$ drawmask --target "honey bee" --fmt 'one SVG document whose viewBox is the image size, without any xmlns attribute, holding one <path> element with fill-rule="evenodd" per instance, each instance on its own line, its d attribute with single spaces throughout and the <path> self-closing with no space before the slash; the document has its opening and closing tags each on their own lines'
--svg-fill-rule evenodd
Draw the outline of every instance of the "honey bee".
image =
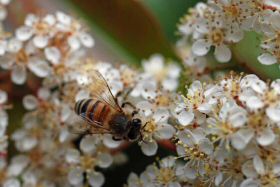
<svg viewBox="0 0 280 187">
<path fill-rule="evenodd" d="M 140 131 L 142 124 L 141 120 L 138 118 L 134 118 L 135 111 L 131 114 L 127 116 L 118 103 L 116 97 L 114 97 L 106 81 L 102 75 L 96 70 L 92 75 L 93 89 L 92 98 L 79 100 L 75 104 L 75 113 L 81 117 L 86 123 L 84 127 L 82 128 L 85 134 L 112 134 L 114 140 L 126 140 L 133 141 L 138 140 L 141 135 Z"/>
</svg>

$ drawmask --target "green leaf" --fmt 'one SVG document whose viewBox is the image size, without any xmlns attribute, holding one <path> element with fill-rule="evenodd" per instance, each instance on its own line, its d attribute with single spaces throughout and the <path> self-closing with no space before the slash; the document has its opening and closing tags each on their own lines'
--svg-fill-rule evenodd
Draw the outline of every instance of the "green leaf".
<svg viewBox="0 0 280 187">
<path fill-rule="evenodd" d="M 251 72 L 252 72 L 258 75 L 262 78 L 264 79 L 268 79 L 268 78 L 273 80 L 279 78 L 280 78 L 280 75 L 279 64 L 269 65 L 262 65 L 257 59 L 257 58 L 261 53 L 262 52 L 260 46 L 261 35 L 258 34 L 253 32 L 247 32 L 245 35 L 243 40 L 237 44 L 232 47 L 233 54 L 235 59 L 239 64 L 239 66 L 246 68 Z"/>
<path fill-rule="evenodd" d="M 153 15 L 140 3 L 142 1 L 122 0 L 80 0 L 70 0 L 72 7 L 77 9 L 86 19 L 97 33 L 108 45 L 112 45 L 115 50 L 124 57 L 124 60 L 135 63 L 139 63 L 141 59 L 146 58 L 155 53 L 160 53 L 166 57 L 177 58 L 175 53 L 161 29 L 159 24 Z"/>
<path fill-rule="evenodd" d="M 198 2 L 200 1 L 197 0 L 142 0 L 141 2 L 148 8 L 157 19 L 159 22 L 165 34 L 170 41 L 175 42 L 177 39 L 176 35 L 177 25 L 180 18 L 184 16 L 187 12 L 188 8 L 192 7 Z"/>
</svg>

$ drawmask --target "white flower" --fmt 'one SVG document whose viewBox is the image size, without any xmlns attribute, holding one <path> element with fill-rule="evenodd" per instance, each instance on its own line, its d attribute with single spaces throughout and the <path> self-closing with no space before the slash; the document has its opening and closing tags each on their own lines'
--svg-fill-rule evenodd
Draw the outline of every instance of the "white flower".
<svg viewBox="0 0 280 187">
<path fill-rule="evenodd" d="M 102 173 L 95 171 L 95 167 L 97 166 L 101 168 L 107 168 L 113 163 L 113 159 L 109 152 L 104 151 L 100 151 L 103 146 L 99 136 L 93 136 L 86 136 L 81 140 L 80 145 L 81 152 L 73 148 L 67 150 L 66 155 L 66 160 L 72 167 L 68 174 L 68 181 L 73 185 L 79 185 L 83 183 L 84 178 L 84 174 L 86 174 L 87 181 L 91 186 L 95 186 L 97 187 L 102 186 L 105 181 L 105 179 Z"/>
<path fill-rule="evenodd" d="M 154 187 L 162 186 L 171 187 L 181 187 L 180 180 L 180 176 L 177 171 L 178 166 L 175 162 L 175 158 L 171 156 L 169 157 L 164 158 L 159 162 L 159 166 L 153 165 L 151 165 L 147 166 L 145 171 L 141 173 L 142 174 L 138 177 L 135 173 L 130 173 L 129 177 L 127 182 L 129 187 L 145 187 L 143 186 Z"/>
<path fill-rule="evenodd" d="M 15 39 L 10 39 L 8 45 L 8 54 L 7 52 L 3 58 L 3 62 L 2 67 L 6 69 L 10 69 L 12 70 L 11 77 L 13 82 L 17 84 L 22 84 L 26 81 L 27 77 L 27 68 L 37 76 L 42 78 L 48 76 L 50 72 L 50 68 L 47 62 L 43 60 L 38 57 L 34 56 L 35 51 L 34 51 L 32 46 L 28 45 L 29 46 L 23 46 L 23 44 L 18 40 L 14 38 Z"/>
<path fill-rule="evenodd" d="M 178 79 L 181 70 L 180 67 L 174 64 L 171 64 L 165 65 L 165 60 L 162 55 L 154 54 L 156 55 L 152 55 L 149 60 L 145 61 L 142 62 L 144 70 L 144 73 L 148 75 L 148 76 L 152 76 L 156 78 L 157 80 L 158 81 L 162 83 L 164 89 L 171 91 L 177 90 L 176 89 L 178 85 Z"/>
<path fill-rule="evenodd" d="M 212 143 L 206 137 L 202 129 L 201 128 L 197 128 L 192 131 L 188 130 L 186 130 L 179 132 L 178 137 L 180 141 L 177 146 L 177 152 L 179 156 L 189 160 L 186 164 L 183 169 L 184 171 L 184 176 L 188 179 L 192 180 L 194 179 L 199 175 L 204 175 L 205 173 L 205 164 L 207 164 L 207 158 L 213 153 L 214 147 Z"/>
<path fill-rule="evenodd" d="M 15 178 L 11 178 L 7 180 L 3 183 L 3 187 L 20 187 L 21 185 L 18 179 Z"/>
<path fill-rule="evenodd" d="M 195 55 L 199 56 L 203 56 L 207 54 L 212 46 L 214 46 L 215 47 L 214 54 L 217 60 L 222 63 L 227 62 L 231 59 L 231 51 L 227 45 L 227 43 L 233 42 L 235 43 L 241 40 L 243 36 L 241 30 L 237 28 L 234 28 L 230 29 L 224 22 L 222 17 L 219 17 L 219 14 L 215 14 L 213 9 L 212 13 L 208 8 L 207 11 L 205 9 L 205 12 L 209 13 L 211 16 L 207 17 L 202 17 L 197 21 L 196 25 L 196 29 L 202 36 L 195 40 L 192 46 L 192 51 Z M 213 16 L 215 18 L 215 22 L 211 21 Z"/>
<path fill-rule="evenodd" d="M 8 168 L 8 175 L 11 176 L 17 176 L 21 174 L 25 168 L 26 167 L 27 167 L 30 161 L 29 158 L 23 155 L 19 155 L 15 157 L 14 157 L 11 162 L 11 163 Z"/>
<path fill-rule="evenodd" d="M 141 135 L 143 142 L 141 142 L 141 148 L 144 154 L 148 155 L 149 156 L 154 155 L 156 152 L 158 147 L 156 142 L 155 140 L 169 139 L 172 138 L 175 133 L 175 128 L 167 122 L 168 119 L 170 115 L 169 111 L 166 109 L 159 109 L 154 112 L 152 116 L 148 116 L 146 117 L 147 119 L 143 126 L 141 133 Z"/>
<path fill-rule="evenodd" d="M 208 6 L 204 3 L 200 2 L 198 3 L 197 3 L 194 9 L 190 11 L 190 15 L 185 16 L 182 21 L 180 25 L 178 27 L 179 32 L 181 33 L 184 38 L 188 38 L 191 34 L 193 38 L 195 38 L 199 36 L 199 34 L 196 30 L 196 25 L 198 21 L 199 21 L 201 17 L 203 17 L 204 12 L 207 7 Z"/>
<path fill-rule="evenodd" d="M 148 99 L 154 99 L 157 95 L 157 84 L 156 80 L 155 80 L 151 77 L 142 77 L 144 76 L 138 78 L 140 79 L 130 93 L 131 96 L 136 97 L 142 96 L 143 98 Z"/>
</svg>

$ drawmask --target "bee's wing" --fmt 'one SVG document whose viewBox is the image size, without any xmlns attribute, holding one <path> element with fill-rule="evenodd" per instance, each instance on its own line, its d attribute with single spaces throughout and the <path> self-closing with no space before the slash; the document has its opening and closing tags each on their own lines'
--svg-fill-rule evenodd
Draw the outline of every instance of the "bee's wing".
<svg viewBox="0 0 280 187">
<path fill-rule="evenodd" d="M 85 122 L 84 124 L 77 124 L 69 127 L 69 131 L 73 134 L 78 134 L 82 135 L 89 134 L 112 134 L 112 133 L 108 131 L 101 128 L 98 128 L 94 126 L 90 125 Z"/>
<path fill-rule="evenodd" d="M 87 117 L 86 113 L 81 113 L 76 119 L 75 117 L 73 123 L 69 124 L 68 129 L 71 133 L 76 134 L 113 134 L 110 129 L 103 127 L 101 123 L 100 122 L 91 120 L 89 117 Z"/>
<path fill-rule="evenodd" d="M 86 123 L 88 127 L 87 127 L 88 129 L 86 130 L 91 131 L 96 131 L 97 135 L 99 132 L 100 134 L 104 133 L 113 134 L 112 130 L 103 126 L 104 125 L 97 121 L 95 121 L 86 116 L 89 115 L 95 115 L 92 113 L 82 113 L 79 115 L 85 122 L 86 120 Z"/>
<path fill-rule="evenodd" d="M 70 126 L 69 127 L 69 131 L 73 134 L 85 134 L 89 133 L 90 129 L 89 123 L 88 125 L 86 122 L 82 122 L 84 123 L 77 123 Z"/>
<path fill-rule="evenodd" d="M 93 71 L 95 72 L 91 74 L 90 78 L 91 78 L 93 83 L 91 88 L 93 97 L 97 98 L 99 100 L 103 101 L 117 111 L 122 113 L 122 109 L 121 108 L 118 104 L 109 87 L 106 80 L 105 79 L 98 71 Z"/>
</svg>

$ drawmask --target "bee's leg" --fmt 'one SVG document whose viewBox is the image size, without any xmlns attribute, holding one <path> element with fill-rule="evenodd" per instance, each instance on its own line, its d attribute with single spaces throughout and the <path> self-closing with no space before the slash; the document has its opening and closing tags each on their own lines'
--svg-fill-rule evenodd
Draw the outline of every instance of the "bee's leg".
<svg viewBox="0 0 280 187">
<path fill-rule="evenodd" d="M 142 128 L 143 130 L 146 126 L 146 125 L 150 123 L 149 121 L 147 122 L 146 122 Z"/>
<path fill-rule="evenodd" d="M 149 143 L 145 140 L 144 139 L 143 135 L 144 134 L 140 133 L 139 143 L 141 144 L 142 143 L 146 144 Z"/>
<path fill-rule="evenodd" d="M 117 104 L 119 104 L 119 98 L 121 97 L 122 93 L 122 91 L 118 91 L 120 92 L 117 92 L 116 97 L 115 95 L 114 99 Z"/>
<path fill-rule="evenodd" d="M 119 138 L 114 136 L 111 138 L 115 141 L 119 141 L 123 139 L 121 138 Z"/>
<path fill-rule="evenodd" d="M 117 93 L 115 97 L 117 98 L 121 96 L 122 95 L 122 91 L 121 91 L 117 92 Z"/>
<path fill-rule="evenodd" d="M 132 90 L 134 89 L 130 88 L 126 91 L 126 92 L 123 98 L 124 101 L 128 99 L 127 98 Z"/>
<path fill-rule="evenodd" d="M 123 101 L 127 100 L 128 95 L 129 95 L 132 90 L 132 88 L 130 88 L 125 92 L 127 93 L 123 94 L 123 91 L 120 91 L 116 94 L 115 98 L 117 102 L 118 100 L 118 98 L 122 96 L 123 96 L 122 99 Z"/>
<path fill-rule="evenodd" d="M 138 111 L 136 110 L 135 109 L 132 113 L 132 117 L 134 117 L 137 113 L 138 115 Z"/>
<path fill-rule="evenodd" d="M 127 105 L 131 107 L 136 110 L 136 108 L 132 103 L 128 102 L 124 102 L 121 106 L 123 108 Z"/>
</svg>

